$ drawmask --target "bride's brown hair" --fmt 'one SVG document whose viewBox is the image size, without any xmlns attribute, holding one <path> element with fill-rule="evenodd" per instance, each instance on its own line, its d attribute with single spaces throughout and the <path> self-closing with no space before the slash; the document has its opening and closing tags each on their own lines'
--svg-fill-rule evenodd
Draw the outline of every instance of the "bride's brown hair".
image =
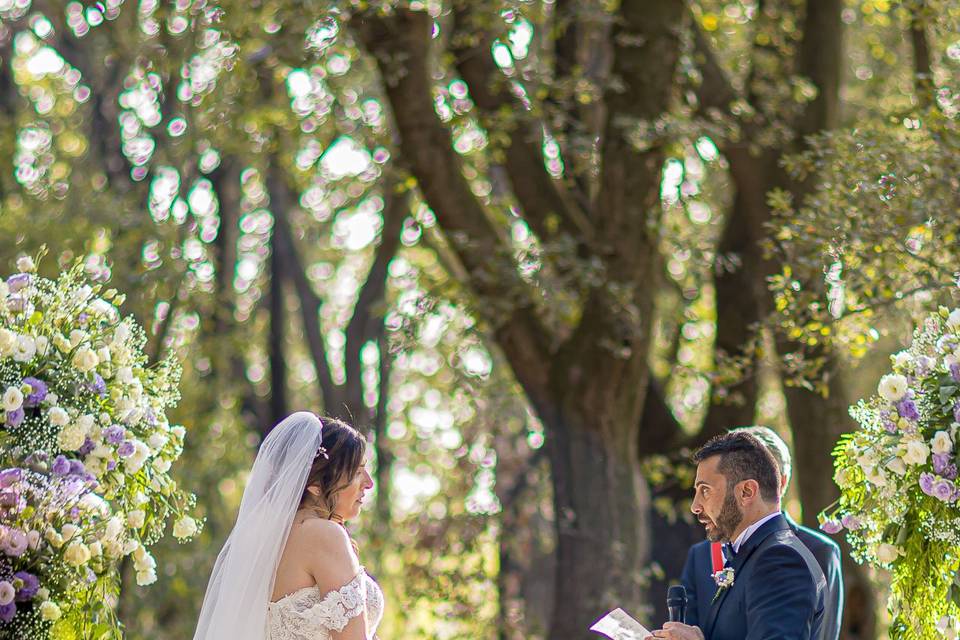
<svg viewBox="0 0 960 640">
<path fill-rule="evenodd" d="M 315 457 L 310 469 L 305 490 L 301 498 L 301 505 L 315 509 L 326 519 L 342 519 L 342 514 L 335 514 L 336 496 L 349 485 L 360 471 L 363 464 L 366 448 L 366 440 L 356 429 L 338 419 L 319 416 L 322 426 L 322 445 Z M 315 495 L 308 491 L 309 487 L 317 487 L 320 495 Z"/>
</svg>

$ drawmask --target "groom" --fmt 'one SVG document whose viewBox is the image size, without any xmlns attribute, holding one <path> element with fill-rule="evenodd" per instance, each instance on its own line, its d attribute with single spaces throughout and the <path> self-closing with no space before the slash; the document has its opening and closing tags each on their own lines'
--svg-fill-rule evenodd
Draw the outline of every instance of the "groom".
<svg viewBox="0 0 960 640">
<path fill-rule="evenodd" d="M 741 432 L 732 432 L 712 439 L 694 455 L 698 466 L 691 509 L 705 527 L 708 539 L 731 543 L 731 557 L 716 577 L 720 586 L 706 618 L 699 627 L 675 622 L 665 623 L 664 628 L 653 632 L 653 637 L 674 640 L 809 640 L 818 638 L 823 623 L 825 580 L 816 560 L 790 529 L 780 510 L 779 471 L 771 453 L 755 436 Z"/>
</svg>

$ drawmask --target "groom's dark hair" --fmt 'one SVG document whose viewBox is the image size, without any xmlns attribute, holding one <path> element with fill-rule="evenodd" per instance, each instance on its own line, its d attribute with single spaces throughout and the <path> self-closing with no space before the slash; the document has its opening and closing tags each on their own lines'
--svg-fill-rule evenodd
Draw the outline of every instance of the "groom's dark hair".
<svg viewBox="0 0 960 640">
<path fill-rule="evenodd" d="M 720 456 L 718 470 L 727 480 L 728 489 L 745 480 L 752 479 L 758 483 L 761 495 L 765 502 L 775 502 L 779 496 L 779 473 L 776 461 L 766 446 L 755 436 L 742 432 L 731 432 L 714 437 L 694 454 L 694 462 L 699 463 L 714 456 Z"/>
</svg>

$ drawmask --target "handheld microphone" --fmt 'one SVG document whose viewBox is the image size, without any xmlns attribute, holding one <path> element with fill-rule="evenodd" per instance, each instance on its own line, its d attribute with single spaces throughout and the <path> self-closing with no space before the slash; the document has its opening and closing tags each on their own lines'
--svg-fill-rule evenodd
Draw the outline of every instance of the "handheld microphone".
<svg viewBox="0 0 960 640">
<path fill-rule="evenodd" d="M 672 622 L 685 622 L 685 611 L 687 603 L 687 597 L 685 589 L 682 585 L 673 585 L 668 588 L 667 600 L 668 616 L 668 620 Z"/>
</svg>

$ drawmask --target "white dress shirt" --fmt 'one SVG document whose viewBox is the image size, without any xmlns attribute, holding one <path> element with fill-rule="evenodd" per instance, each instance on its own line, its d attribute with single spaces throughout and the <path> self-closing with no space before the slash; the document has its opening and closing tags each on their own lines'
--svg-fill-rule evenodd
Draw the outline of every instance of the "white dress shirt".
<svg viewBox="0 0 960 640">
<path fill-rule="evenodd" d="M 763 517 L 745 529 L 732 544 L 732 546 L 734 553 L 738 553 L 744 542 L 758 529 L 765 523 L 775 517 L 781 515 L 781 511 L 777 510 Z"/>
</svg>

